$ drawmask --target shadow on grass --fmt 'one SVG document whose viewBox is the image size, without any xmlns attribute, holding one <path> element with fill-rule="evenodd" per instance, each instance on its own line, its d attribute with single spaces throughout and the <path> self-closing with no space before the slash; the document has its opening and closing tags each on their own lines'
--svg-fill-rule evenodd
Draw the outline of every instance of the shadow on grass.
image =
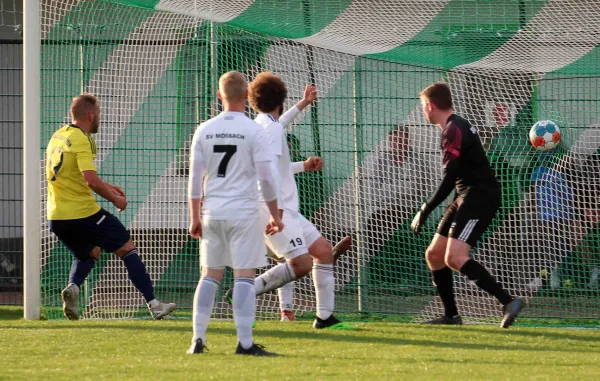
<svg viewBox="0 0 600 381">
<path fill-rule="evenodd" d="M 19 307 L 3 307 L 1 308 L 0 309 L 0 321 L 18 320 L 23 318 L 23 308 Z"/>
<path fill-rule="evenodd" d="M 256 336 L 260 338 L 269 337 L 293 341 L 302 340 L 325 340 L 333 342 L 348 343 L 353 345 L 368 344 L 381 344 L 405 346 L 433 347 L 447 349 L 485 350 L 545 352 L 600 353 L 600 348 L 596 350 L 588 348 L 577 349 L 572 346 L 542 346 L 537 343 L 525 344 L 514 344 L 514 339 L 520 336 L 534 336 L 572 340 L 576 342 L 597 341 L 598 339 L 559 333 L 557 334 L 544 332 L 538 335 L 530 331 L 479 329 L 471 331 L 462 327 L 456 332 L 456 327 L 443 327 L 427 328 L 441 333 L 439 340 L 429 340 L 406 337 L 400 326 L 396 337 L 391 337 L 368 335 L 369 331 L 377 334 L 378 330 L 360 329 L 356 331 L 316 331 L 307 327 L 306 331 L 291 331 L 271 329 L 262 329 L 258 327 L 255 331 Z M 27 323 L 11 326 L 15 328 L 29 330 L 71 330 L 76 329 L 95 330 L 113 329 L 132 331 L 166 331 L 192 334 L 191 324 L 185 326 L 170 324 L 163 322 L 147 322 L 150 324 L 135 325 L 108 324 L 104 322 L 87 322 L 83 324 L 65 321 L 59 323 L 30 325 Z M 505 345 L 499 344 L 477 343 L 479 332 L 501 333 L 505 335 L 509 334 L 513 341 Z M 210 327 L 207 335 L 222 334 L 236 336 L 236 330 L 232 327 Z M 474 337 L 472 342 L 458 342 L 452 341 L 452 330 L 458 334 L 470 334 Z"/>
<path fill-rule="evenodd" d="M 520 327 L 508 329 L 504 329 L 479 326 L 471 326 L 476 328 L 471 332 L 480 332 L 490 334 L 531 337 L 534 338 L 550 338 L 555 339 L 568 340 L 596 342 L 600 344 L 600 330 L 592 329 L 574 331 L 582 334 L 576 334 L 569 332 L 563 331 L 559 328 L 551 328 L 554 330 L 549 332 L 547 328 L 538 328 Z M 457 327 L 437 326 L 434 329 L 446 332 L 454 331 Z M 411 328 L 428 330 L 433 328 L 421 325 L 411 325 Z M 465 327 L 461 327 L 461 332 L 465 332 Z"/>
</svg>

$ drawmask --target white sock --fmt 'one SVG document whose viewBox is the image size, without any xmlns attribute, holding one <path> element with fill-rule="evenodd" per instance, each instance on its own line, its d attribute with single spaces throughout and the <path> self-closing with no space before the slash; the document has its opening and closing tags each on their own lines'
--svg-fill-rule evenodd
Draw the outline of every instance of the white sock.
<svg viewBox="0 0 600 381">
<path fill-rule="evenodd" d="M 219 286 L 219 282 L 212 278 L 204 276 L 199 282 L 194 295 L 193 316 L 193 335 L 192 344 L 194 344 L 197 339 L 201 339 L 204 344 L 206 343 L 206 332 L 213 310 L 216 292 Z"/>
<path fill-rule="evenodd" d="M 278 288 L 296 279 L 294 271 L 291 265 L 287 263 L 281 263 L 261 275 L 255 279 L 254 284 L 257 296 Z"/>
<path fill-rule="evenodd" d="M 234 280 L 233 299 L 233 314 L 239 342 L 244 349 L 247 349 L 251 347 L 253 343 L 252 334 L 252 327 L 255 317 L 256 295 L 254 291 L 254 279 L 245 277 L 239 277 Z"/>
<path fill-rule="evenodd" d="M 290 282 L 285 284 L 278 289 L 278 294 L 280 303 L 280 307 L 281 311 L 286 310 L 293 311 L 293 302 L 294 282 Z"/>
<path fill-rule="evenodd" d="M 335 281 L 333 273 L 333 264 L 314 264 L 312 270 L 312 275 L 316 293 L 317 311 L 317 316 L 324 320 L 328 319 L 333 313 L 335 300 Z"/>
<path fill-rule="evenodd" d="M 150 308 L 154 308 L 158 306 L 159 304 L 158 300 L 156 299 L 154 299 L 152 300 L 147 303 Z"/>
</svg>

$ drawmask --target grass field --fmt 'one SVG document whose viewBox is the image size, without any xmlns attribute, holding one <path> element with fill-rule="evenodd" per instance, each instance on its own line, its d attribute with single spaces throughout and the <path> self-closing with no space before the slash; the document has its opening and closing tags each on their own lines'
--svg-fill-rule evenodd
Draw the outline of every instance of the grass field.
<svg viewBox="0 0 600 381">
<path fill-rule="evenodd" d="M 217 321 L 210 325 L 208 341 L 209 352 L 201 355 L 185 355 L 191 336 L 191 321 L 23 321 L 21 308 L 5 308 L 0 309 L 0 379 L 9 380 L 172 380 L 454 380 L 594 380 L 600 373 L 600 330 L 577 330 L 515 327 L 506 331 L 494 326 L 432 327 L 413 324 L 385 323 L 358 323 L 358 331 L 314 331 L 308 321 L 289 323 L 259 321 L 255 333 L 255 341 L 285 356 L 274 358 L 251 358 L 234 355 L 236 341 L 234 323 Z"/>
</svg>

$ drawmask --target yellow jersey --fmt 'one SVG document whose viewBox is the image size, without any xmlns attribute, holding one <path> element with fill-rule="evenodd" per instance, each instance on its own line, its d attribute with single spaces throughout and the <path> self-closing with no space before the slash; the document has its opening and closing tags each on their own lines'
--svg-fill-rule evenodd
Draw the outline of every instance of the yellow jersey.
<svg viewBox="0 0 600 381">
<path fill-rule="evenodd" d="M 90 135 L 85 133 L 77 126 L 71 124 L 64 126 L 55 132 L 48 144 L 46 152 L 46 176 L 48 184 L 47 215 L 48 220 L 68 220 L 88 217 L 98 212 L 101 208 L 97 202 L 91 190 L 85 181 L 81 172 L 88 170 L 97 171 L 93 161 L 97 153 L 97 148 L 94 138 Z"/>
</svg>

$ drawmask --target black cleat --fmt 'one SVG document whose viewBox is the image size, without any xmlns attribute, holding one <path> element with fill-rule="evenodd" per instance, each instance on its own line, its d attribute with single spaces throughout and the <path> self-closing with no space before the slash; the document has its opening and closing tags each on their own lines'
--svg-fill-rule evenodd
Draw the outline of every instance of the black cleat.
<svg viewBox="0 0 600 381">
<path fill-rule="evenodd" d="M 502 328 L 509 328 L 514 322 L 520 311 L 524 308 L 526 304 L 524 300 L 520 297 L 516 297 L 509 303 L 503 307 L 504 316 L 500 326 Z"/>
<path fill-rule="evenodd" d="M 447 316 L 445 315 L 441 315 L 443 316 L 425 322 L 422 324 L 439 325 L 462 325 L 463 323 L 462 318 L 460 315 L 456 315 L 452 317 Z"/>
<path fill-rule="evenodd" d="M 251 347 L 247 349 L 245 349 L 240 345 L 242 344 L 238 342 L 238 346 L 237 346 L 235 354 L 245 355 L 260 356 L 278 356 L 278 354 L 271 352 L 266 351 L 262 345 L 253 343 Z"/>
<path fill-rule="evenodd" d="M 225 294 L 225 298 L 228 304 L 232 305 L 233 303 L 233 287 L 232 287 L 228 289 Z"/>
<path fill-rule="evenodd" d="M 195 343 L 191 345 L 191 346 L 186 353 L 189 354 L 198 354 L 203 353 L 205 349 L 208 351 L 208 348 L 203 344 L 202 339 L 197 339 Z"/>
<path fill-rule="evenodd" d="M 345 323 L 339 320 L 332 314 L 330 317 L 324 320 L 317 316 L 313 324 L 313 328 L 318 329 L 326 329 L 347 330 L 353 330 L 357 328 L 347 323 Z"/>
</svg>

